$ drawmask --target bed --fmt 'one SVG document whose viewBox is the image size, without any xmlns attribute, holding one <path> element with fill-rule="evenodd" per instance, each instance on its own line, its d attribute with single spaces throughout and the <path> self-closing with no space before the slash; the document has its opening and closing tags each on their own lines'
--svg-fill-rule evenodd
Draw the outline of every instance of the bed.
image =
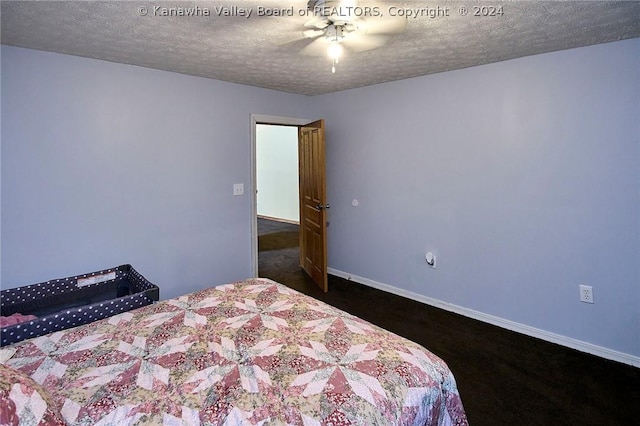
<svg viewBox="0 0 640 426">
<path fill-rule="evenodd" d="M 2 424 L 139 425 L 396 425 L 466 425 L 467 421 L 454 378 L 445 362 L 421 346 L 273 281 L 258 278 L 206 289 L 120 314 L 89 324 L 22 341 L 0 349 L 0 396 L 2 400 Z"/>
</svg>

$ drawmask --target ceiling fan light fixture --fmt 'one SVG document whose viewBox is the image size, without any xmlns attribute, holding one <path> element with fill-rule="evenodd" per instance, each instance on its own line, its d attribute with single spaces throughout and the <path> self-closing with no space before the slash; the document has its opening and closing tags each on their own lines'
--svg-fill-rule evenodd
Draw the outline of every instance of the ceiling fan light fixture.
<svg viewBox="0 0 640 426">
<path fill-rule="evenodd" d="M 343 47 L 340 43 L 344 38 L 344 25 L 339 25 L 332 24 L 327 27 L 326 32 L 326 38 L 329 42 L 329 45 L 327 51 L 329 58 L 332 59 L 332 73 L 335 73 L 335 65 L 339 63 L 339 60 L 342 55 L 343 51 Z"/>
<path fill-rule="evenodd" d="M 313 17 L 304 23 L 304 27 L 309 29 L 303 31 L 303 37 L 317 39 L 310 43 L 300 52 L 304 54 L 315 55 L 327 54 L 332 61 L 332 72 L 335 73 L 335 69 L 343 53 L 343 49 L 357 52 L 361 52 L 374 49 L 384 45 L 388 37 L 404 31 L 407 25 L 406 19 L 402 17 L 379 20 L 369 19 L 358 14 L 352 15 L 351 11 L 358 9 L 356 0 L 308 0 L 308 10 L 313 12 Z M 343 17 L 342 9 L 349 11 Z"/>
<path fill-rule="evenodd" d="M 329 45 L 328 49 L 328 53 L 329 57 L 337 63 L 342 55 L 343 51 L 343 48 L 339 42 L 334 41 Z"/>
<path fill-rule="evenodd" d="M 339 60 L 343 52 L 343 48 L 339 42 L 335 41 L 329 45 L 328 52 L 329 57 L 331 58 L 333 63 L 332 66 L 332 73 L 335 73 L 335 65 L 339 63 Z"/>
</svg>

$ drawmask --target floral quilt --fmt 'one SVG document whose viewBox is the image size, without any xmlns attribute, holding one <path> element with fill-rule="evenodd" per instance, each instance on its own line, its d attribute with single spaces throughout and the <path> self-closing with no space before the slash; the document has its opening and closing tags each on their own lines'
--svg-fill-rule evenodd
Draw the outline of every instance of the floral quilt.
<svg viewBox="0 0 640 426">
<path fill-rule="evenodd" d="M 466 425 L 467 421 L 453 375 L 444 362 L 425 348 L 342 311 L 267 279 L 252 279 L 211 288 L 127 312 L 86 325 L 27 340 L 0 349 L 0 363 L 31 378 L 49 393 L 50 408 L 71 425 L 305 425 Z"/>
</svg>

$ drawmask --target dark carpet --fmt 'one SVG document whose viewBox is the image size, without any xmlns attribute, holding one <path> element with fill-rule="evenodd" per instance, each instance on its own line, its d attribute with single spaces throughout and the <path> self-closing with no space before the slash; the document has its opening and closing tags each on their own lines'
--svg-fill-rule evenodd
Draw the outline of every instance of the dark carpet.
<svg viewBox="0 0 640 426">
<path fill-rule="evenodd" d="M 275 280 L 418 343 L 445 360 L 453 372 L 471 425 L 621 425 L 640 424 L 640 369 L 597 357 L 517 333 L 333 276 L 329 275 L 329 292 L 324 294 L 299 268 L 298 226 L 258 218 L 259 247 L 267 247 L 259 252 L 259 275 Z"/>
</svg>

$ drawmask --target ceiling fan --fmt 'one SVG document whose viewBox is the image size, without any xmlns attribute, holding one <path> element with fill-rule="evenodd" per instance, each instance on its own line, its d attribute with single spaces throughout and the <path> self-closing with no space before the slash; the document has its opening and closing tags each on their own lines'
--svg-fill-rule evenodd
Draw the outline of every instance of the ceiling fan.
<svg viewBox="0 0 640 426">
<path fill-rule="evenodd" d="M 332 72 L 335 73 L 335 66 L 339 61 L 344 50 L 359 52 L 371 50 L 384 45 L 390 36 L 401 33 L 406 29 L 407 23 L 406 18 L 384 16 L 384 10 L 379 6 L 359 6 L 357 0 L 308 0 L 307 9 L 310 18 L 304 24 L 305 29 L 302 33 L 302 39 L 312 40 L 301 50 L 301 54 L 317 56 L 328 54 L 329 58 L 333 61 Z"/>
</svg>

